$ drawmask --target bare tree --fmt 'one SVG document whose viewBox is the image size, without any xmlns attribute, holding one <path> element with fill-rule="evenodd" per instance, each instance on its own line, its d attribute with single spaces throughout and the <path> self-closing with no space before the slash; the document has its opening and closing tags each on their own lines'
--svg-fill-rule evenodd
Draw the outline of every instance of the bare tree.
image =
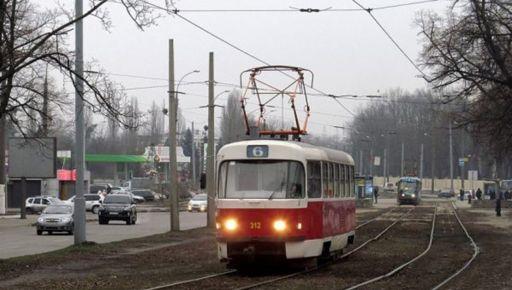
<svg viewBox="0 0 512 290">
<path fill-rule="evenodd" d="M 423 65 L 431 70 L 432 76 L 427 79 L 437 88 L 453 91 L 447 101 L 463 99 L 469 104 L 458 116 L 463 126 L 468 126 L 481 143 L 485 143 L 496 156 L 512 151 L 512 73 L 512 3 L 508 0 L 455 0 L 446 15 L 442 16 L 432 12 L 423 12 L 417 19 L 423 38 L 424 45 L 421 55 Z"/>
</svg>

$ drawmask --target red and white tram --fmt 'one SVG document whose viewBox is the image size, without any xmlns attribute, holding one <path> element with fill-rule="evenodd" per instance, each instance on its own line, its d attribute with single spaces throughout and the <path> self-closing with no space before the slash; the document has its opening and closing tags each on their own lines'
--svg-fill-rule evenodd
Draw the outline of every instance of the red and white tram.
<svg viewBox="0 0 512 290">
<path fill-rule="evenodd" d="M 343 152 L 298 142 L 270 140 L 254 140 L 233 143 L 226 145 L 220 149 L 217 156 L 218 168 L 217 180 L 218 186 L 216 222 L 217 228 L 218 255 L 221 261 L 227 261 L 234 265 L 240 265 L 249 259 L 270 258 L 274 261 L 278 258 L 290 259 L 304 259 L 331 255 L 339 252 L 354 240 L 356 223 L 354 189 L 354 163 L 351 156 Z"/>
</svg>

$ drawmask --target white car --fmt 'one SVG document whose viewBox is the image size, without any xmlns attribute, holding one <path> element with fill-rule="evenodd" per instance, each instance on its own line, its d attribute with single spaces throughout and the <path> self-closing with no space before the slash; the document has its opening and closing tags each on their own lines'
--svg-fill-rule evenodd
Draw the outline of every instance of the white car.
<svg viewBox="0 0 512 290">
<path fill-rule="evenodd" d="M 197 194 L 189 201 L 188 206 L 187 208 L 189 212 L 196 211 L 205 212 L 207 209 L 208 199 L 207 194 Z"/>
<path fill-rule="evenodd" d="M 101 205 L 101 201 L 102 197 L 100 195 L 96 194 L 84 194 L 86 210 L 91 212 L 95 214 L 97 214 Z M 73 204 L 76 196 L 74 196 L 65 201 L 65 202 L 69 204 Z"/>
<path fill-rule="evenodd" d="M 36 213 L 42 212 L 48 205 L 52 204 L 56 204 L 61 202 L 58 198 L 47 196 L 33 196 L 35 197 L 30 197 L 26 199 L 25 204 L 26 212 L 27 214 Z"/>
</svg>

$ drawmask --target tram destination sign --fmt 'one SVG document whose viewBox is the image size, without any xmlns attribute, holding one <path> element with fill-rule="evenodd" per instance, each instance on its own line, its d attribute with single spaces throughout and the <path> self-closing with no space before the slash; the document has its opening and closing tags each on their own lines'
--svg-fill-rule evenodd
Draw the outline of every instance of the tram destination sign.
<svg viewBox="0 0 512 290">
<path fill-rule="evenodd" d="M 267 145 L 248 145 L 247 148 L 247 157 L 250 158 L 264 158 L 268 157 L 269 153 L 269 149 Z"/>
</svg>

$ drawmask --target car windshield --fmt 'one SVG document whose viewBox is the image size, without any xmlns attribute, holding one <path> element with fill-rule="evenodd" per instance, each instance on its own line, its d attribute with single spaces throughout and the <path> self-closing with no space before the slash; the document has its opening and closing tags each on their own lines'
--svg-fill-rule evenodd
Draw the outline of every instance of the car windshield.
<svg viewBox="0 0 512 290">
<path fill-rule="evenodd" d="M 398 184 L 399 192 L 409 194 L 415 193 L 417 189 L 418 186 L 416 182 L 410 181 L 400 181 L 399 186 Z"/>
<path fill-rule="evenodd" d="M 131 200 L 129 196 L 123 195 L 109 195 L 105 198 L 104 203 L 107 204 L 112 204 L 116 203 L 127 204 L 131 203 Z"/>
<path fill-rule="evenodd" d="M 207 195 L 199 194 L 201 195 L 197 195 L 192 198 L 192 200 L 197 201 L 203 201 L 207 200 Z"/>
<path fill-rule="evenodd" d="M 43 212 L 43 213 L 48 214 L 68 214 L 72 213 L 72 207 L 70 206 L 56 205 L 54 206 L 48 206 Z"/>
<path fill-rule="evenodd" d="M 238 161 L 226 161 L 221 164 L 219 183 L 219 198 L 236 199 L 295 199 L 304 197 L 304 182 L 305 178 L 304 167 L 300 162 L 294 161 L 264 160 L 242 160 Z"/>
<path fill-rule="evenodd" d="M 148 196 L 152 195 L 150 191 L 133 191 L 132 193 L 136 195 L 143 196 Z"/>
</svg>

